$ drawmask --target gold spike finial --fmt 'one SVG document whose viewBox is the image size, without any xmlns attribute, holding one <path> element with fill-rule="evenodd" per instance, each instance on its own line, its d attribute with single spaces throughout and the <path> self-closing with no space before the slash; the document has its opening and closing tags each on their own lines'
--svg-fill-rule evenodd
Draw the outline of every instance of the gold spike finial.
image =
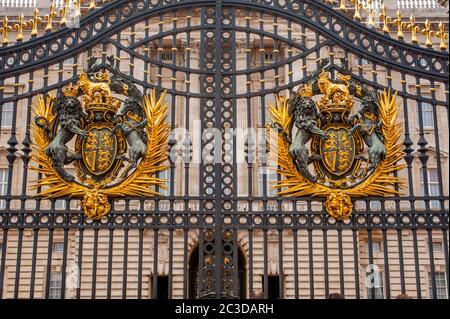
<svg viewBox="0 0 450 319">
<path fill-rule="evenodd" d="M 25 21 L 24 15 L 21 13 L 18 18 L 18 23 L 15 24 L 14 27 L 17 31 L 16 37 L 16 41 L 19 42 L 23 41 L 24 37 L 23 30 L 27 25 L 27 24 Z"/>
<path fill-rule="evenodd" d="M 422 30 L 422 34 L 424 34 L 426 38 L 426 46 L 428 47 L 432 47 L 433 44 L 432 39 L 435 33 L 435 32 L 431 30 L 431 24 L 429 20 L 427 19 L 425 23 L 425 27 Z"/>
<path fill-rule="evenodd" d="M 346 0 L 340 0 L 340 4 L 339 9 L 345 12 L 347 11 L 346 4 Z"/>
<path fill-rule="evenodd" d="M 440 49 L 443 50 L 447 50 L 447 45 L 445 41 L 448 40 L 449 36 L 450 35 L 446 32 L 445 31 L 445 27 L 441 20 L 438 26 L 438 30 L 435 34 L 436 37 L 440 39 Z"/>
<path fill-rule="evenodd" d="M 47 21 L 46 27 L 45 28 L 45 32 L 51 32 L 52 30 L 52 24 L 53 20 L 57 15 L 57 13 L 55 11 L 55 6 L 53 2 L 50 5 L 49 10 L 49 14 L 46 15 L 45 18 Z"/>
<path fill-rule="evenodd" d="M 67 15 L 70 5 L 70 0 L 64 0 L 64 7 L 59 10 L 59 13 L 61 17 L 60 22 L 60 26 L 64 26 L 67 25 Z"/>
<path fill-rule="evenodd" d="M 90 0 L 89 9 L 90 10 L 94 10 L 96 7 L 95 0 Z"/>
<path fill-rule="evenodd" d="M 402 15 L 399 9 L 397 12 L 396 18 L 393 22 L 397 27 L 397 37 L 402 40 L 404 39 L 404 35 L 403 28 L 406 27 L 407 23 L 402 21 Z"/>
<path fill-rule="evenodd" d="M 361 11 L 362 7 L 363 9 L 363 5 L 361 1 L 359 0 L 352 0 L 353 4 L 354 4 L 354 8 L 355 12 L 353 18 L 358 21 L 360 21 L 362 20 Z"/>
<path fill-rule="evenodd" d="M 418 44 L 418 39 L 417 34 L 420 30 L 420 27 L 416 25 L 415 17 L 412 15 L 411 14 L 410 21 L 410 22 L 407 27 L 411 32 L 411 42 L 414 44 Z"/>
<path fill-rule="evenodd" d="M 373 9 L 373 5 L 372 0 L 367 0 L 365 7 L 363 4 L 363 7 L 366 13 L 366 23 L 367 27 L 371 28 L 375 28 L 375 19 L 374 19 L 376 11 Z"/>
<path fill-rule="evenodd" d="M 34 10 L 34 16 L 32 20 L 29 23 L 32 28 L 31 37 L 34 37 L 38 35 L 38 25 L 42 23 L 42 19 L 39 16 L 39 9 L 37 8 L 35 9 Z"/>
<path fill-rule="evenodd" d="M 383 27 L 382 31 L 386 34 L 388 34 L 390 33 L 389 24 L 391 24 L 391 17 L 387 15 L 387 10 L 385 5 L 383 3 L 382 8 L 382 10 L 379 16 L 383 23 Z"/>
<path fill-rule="evenodd" d="M 75 18 L 77 18 L 81 16 L 81 4 L 83 0 L 75 0 L 73 3 L 73 4 L 75 7 Z"/>
<path fill-rule="evenodd" d="M 376 11 L 372 9 L 369 9 L 367 12 L 366 25 L 370 28 L 374 28 L 376 27 L 375 22 L 375 17 Z"/>
<path fill-rule="evenodd" d="M 6 15 L 3 19 L 2 23 L 2 27 L 0 28 L 0 32 L 3 36 L 2 44 L 6 46 L 9 42 L 9 33 L 12 29 L 10 25 L 9 27 L 9 20 L 7 16 Z"/>
</svg>

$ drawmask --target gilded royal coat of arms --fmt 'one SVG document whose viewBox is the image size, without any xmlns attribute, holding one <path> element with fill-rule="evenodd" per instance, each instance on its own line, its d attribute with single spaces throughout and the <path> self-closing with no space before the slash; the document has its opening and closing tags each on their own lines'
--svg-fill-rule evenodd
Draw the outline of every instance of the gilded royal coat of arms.
<svg viewBox="0 0 450 319">
<path fill-rule="evenodd" d="M 404 168 L 404 164 L 398 164 L 403 158 L 403 145 L 398 143 L 402 132 L 402 123 L 397 123 L 398 107 L 395 94 L 386 91 L 378 95 L 372 90 L 353 80 L 351 75 L 338 73 L 336 81 L 330 78 L 330 73 L 324 69 L 314 74 L 309 82 L 299 87 L 298 91 L 289 100 L 282 96 L 276 97 L 276 105 L 269 105 L 269 110 L 274 124 L 270 126 L 278 131 L 277 137 L 270 142 L 278 149 L 275 160 L 278 164 L 278 172 L 283 178 L 275 185 L 280 195 L 292 197 L 311 196 L 327 197 L 324 207 L 331 216 L 340 220 L 348 218 L 353 212 L 352 197 L 397 195 L 404 182 L 393 173 Z M 360 104 L 355 111 L 355 100 Z"/>
<path fill-rule="evenodd" d="M 82 208 L 88 217 L 97 220 L 107 215 L 111 209 L 110 198 L 126 196 L 149 196 L 158 195 L 157 188 L 165 188 L 165 181 L 157 177 L 157 172 L 168 169 L 163 164 L 167 157 L 169 127 L 166 122 L 168 107 L 164 102 L 164 93 L 157 99 L 155 90 L 146 96 L 114 65 L 114 57 L 108 57 L 107 64 L 99 65 L 95 58 L 89 59 L 88 68 L 81 73 L 76 83 L 71 83 L 58 91 L 57 96 L 39 96 L 33 105 L 33 115 L 35 120 L 31 127 L 33 147 L 32 159 L 35 164 L 32 168 L 42 176 L 33 184 L 33 189 L 38 190 L 38 196 L 51 199 L 66 197 L 82 197 Z M 66 166 L 72 164 L 75 174 L 70 173 Z M 74 142 L 73 151 L 69 151 L 67 144 Z M 118 95 L 125 96 L 124 100 L 119 99 Z"/>
</svg>

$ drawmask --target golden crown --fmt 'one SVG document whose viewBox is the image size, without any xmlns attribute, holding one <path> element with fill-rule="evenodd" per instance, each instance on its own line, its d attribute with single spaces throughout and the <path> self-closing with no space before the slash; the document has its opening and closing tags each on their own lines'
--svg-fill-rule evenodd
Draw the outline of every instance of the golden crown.
<svg viewBox="0 0 450 319">
<path fill-rule="evenodd" d="M 298 90 L 298 95 L 302 97 L 312 97 L 313 95 L 313 88 L 311 84 L 309 83 L 302 85 Z"/>
<path fill-rule="evenodd" d="M 113 97 L 102 97 L 101 95 L 97 95 L 92 98 L 89 96 L 84 96 L 83 98 L 83 102 L 84 108 L 86 112 L 91 111 L 110 111 L 115 113 L 119 110 L 121 105 L 121 101 Z"/>
<path fill-rule="evenodd" d="M 86 72 L 81 72 L 77 85 L 84 95 L 83 98 L 83 103 L 86 111 L 111 111 L 115 113 L 120 108 L 121 102 L 117 99 L 112 96 L 112 92 L 110 86 L 110 81 L 108 73 L 100 72 L 95 74 L 95 81 L 92 81 Z"/>
</svg>

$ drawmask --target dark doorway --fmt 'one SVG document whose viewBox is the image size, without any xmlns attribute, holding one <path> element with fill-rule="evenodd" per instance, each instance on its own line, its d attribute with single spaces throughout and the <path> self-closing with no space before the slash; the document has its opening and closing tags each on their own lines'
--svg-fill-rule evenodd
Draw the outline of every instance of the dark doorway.
<svg viewBox="0 0 450 319">
<path fill-rule="evenodd" d="M 268 297 L 270 299 L 277 299 L 281 298 L 280 289 L 280 276 L 276 275 L 269 275 L 268 278 L 268 285 L 267 289 Z M 263 291 L 267 290 L 265 286 L 264 276 L 262 276 L 262 283 Z"/>
<path fill-rule="evenodd" d="M 198 271 L 199 259 L 199 249 L 197 245 L 194 249 L 190 257 L 189 262 L 189 299 L 198 299 L 199 275 Z M 243 252 L 239 248 L 238 265 L 238 271 L 239 293 L 238 299 L 246 299 L 246 277 L 245 260 Z"/>
<path fill-rule="evenodd" d="M 168 299 L 168 295 L 169 277 L 167 276 L 156 276 L 157 286 L 157 293 L 156 298 L 159 300 L 166 300 Z"/>
</svg>

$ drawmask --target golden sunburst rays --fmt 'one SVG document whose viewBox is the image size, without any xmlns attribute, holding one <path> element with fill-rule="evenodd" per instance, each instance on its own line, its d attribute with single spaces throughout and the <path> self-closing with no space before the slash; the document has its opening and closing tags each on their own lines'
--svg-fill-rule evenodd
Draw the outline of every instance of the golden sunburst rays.
<svg viewBox="0 0 450 319">
<path fill-rule="evenodd" d="M 148 197 L 159 195 L 155 188 L 166 189 L 167 180 L 156 177 L 157 173 L 168 169 L 168 166 L 161 165 L 167 160 L 169 129 L 169 125 L 166 121 L 169 113 L 169 107 L 165 101 L 165 92 L 157 99 L 156 90 L 152 90 L 145 98 L 144 104 L 147 121 L 146 130 L 148 141 L 146 155 L 138 165 L 134 172 L 121 182 L 113 186 L 109 186 L 98 183 L 89 187 L 76 182 L 69 182 L 63 179 L 54 168 L 52 160 L 45 151 L 51 141 L 49 135 L 56 124 L 56 117 L 53 112 L 54 98 L 50 96 L 44 97 L 39 95 L 32 106 L 32 113 L 37 122 L 30 125 L 30 133 L 32 141 L 32 150 L 31 159 L 33 163 L 31 169 L 41 174 L 40 178 L 33 182 L 31 189 L 38 192 L 35 196 L 47 199 L 55 199 L 63 197 L 74 197 L 83 199 L 81 205 L 87 216 L 95 220 L 100 219 L 108 214 L 110 209 L 108 198 L 129 196 Z"/>
<path fill-rule="evenodd" d="M 300 174 L 289 151 L 290 144 L 285 139 L 285 134 L 290 134 L 289 129 L 292 120 L 289 114 L 289 108 L 288 101 L 282 96 L 276 97 L 275 104 L 268 107 L 272 122 L 284 130 L 284 134 L 279 131 L 276 138 L 268 138 L 271 149 L 278 150 L 271 153 L 271 160 L 278 164 L 278 173 L 283 177 L 272 187 L 279 190 L 278 195 L 288 197 L 301 197 L 305 196 L 320 197 L 327 197 L 327 210 L 330 215 L 340 220 L 347 218 L 352 214 L 352 206 L 348 204 L 351 197 L 381 196 L 385 197 L 398 195 L 400 190 L 404 185 L 404 181 L 393 173 L 403 169 L 407 165 L 398 163 L 404 158 L 403 146 L 399 141 L 403 133 L 403 124 L 397 122 L 398 118 L 399 106 L 397 102 L 397 93 L 393 93 L 389 90 L 379 94 L 378 102 L 386 152 L 386 156 L 371 175 L 355 187 L 347 189 L 334 189 L 318 183 L 312 183 Z M 339 212 L 332 212 L 332 206 L 340 206 Z"/>
</svg>

